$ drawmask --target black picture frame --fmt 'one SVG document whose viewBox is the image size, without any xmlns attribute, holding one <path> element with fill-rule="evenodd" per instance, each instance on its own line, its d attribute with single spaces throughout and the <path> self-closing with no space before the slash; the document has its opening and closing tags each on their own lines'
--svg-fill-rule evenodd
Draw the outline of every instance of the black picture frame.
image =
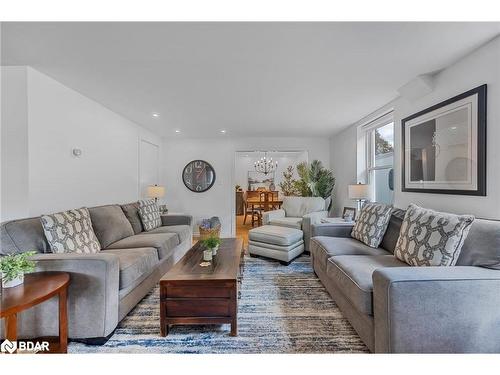
<svg viewBox="0 0 500 375">
<path fill-rule="evenodd" d="M 458 195 L 487 196 L 487 172 L 486 168 L 487 150 L 486 144 L 487 140 L 487 85 L 484 84 L 451 98 L 430 107 L 405 118 L 401 120 L 401 143 L 402 163 L 401 167 L 402 175 L 402 192 L 409 192 Z M 477 144 L 476 148 L 477 152 L 477 188 L 473 190 L 445 189 L 427 188 L 411 188 L 406 186 L 406 161 L 407 149 L 405 131 L 407 122 L 412 120 L 425 114 L 471 96 L 477 94 Z"/>
<path fill-rule="evenodd" d="M 191 191 L 195 193 L 202 193 L 207 191 L 215 184 L 216 178 L 216 174 L 215 170 L 212 165 L 208 162 L 204 160 L 198 159 L 194 160 L 193 160 L 186 164 L 187 165 L 183 168 L 182 175 L 182 180 L 186 188 Z M 211 182 L 208 186 L 201 190 L 198 190 L 194 189 L 190 186 L 189 185 L 185 179 L 185 174 L 186 170 L 191 164 L 195 164 L 196 163 L 204 163 L 206 167 L 210 169 L 213 174 L 213 178 Z"/>
<path fill-rule="evenodd" d="M 357 212 L 356 213 L 357 209 L 353 207 L 344 207 L 343 209 L 342 218 L 345 219 L 345 216 L 347 211 L 353 211 L 353 214 L 352 219 L 355 220 Z"/>
</svg>

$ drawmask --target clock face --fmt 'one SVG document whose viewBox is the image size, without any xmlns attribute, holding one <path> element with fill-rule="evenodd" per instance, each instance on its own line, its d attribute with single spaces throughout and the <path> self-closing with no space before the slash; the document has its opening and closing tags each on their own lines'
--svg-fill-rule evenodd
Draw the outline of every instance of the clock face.
<svg viewBox="0 0 500 375">
<path fill-rule="evenodd" d="M 182 175 L 183 181 L 186 187 L 190 190 L 194 192 L 204 192 L 208 190 L 212 187 L 215 182 L 215 171 L 211 165 L 207 162 L 202 160 L 194 160 L 187 164 L 184 168 Z"/>
</svg>

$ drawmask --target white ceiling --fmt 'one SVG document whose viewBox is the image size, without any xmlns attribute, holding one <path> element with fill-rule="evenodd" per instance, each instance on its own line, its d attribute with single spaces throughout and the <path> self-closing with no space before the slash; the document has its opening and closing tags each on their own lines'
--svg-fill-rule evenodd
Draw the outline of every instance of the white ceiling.
<svg viewBox="0 0 500 375">
<path fill-rule="evenodd" d="M 417 75 L 442 69 L 500 33 L 500 23 L 2 23 L 2 65 L 30 65 L 120 114 L 164 136 L 173 136 L 175 129 L 180 129 L 183 136 L 327 136 L 354 122 L 396 97 L 396 90 Z M 227 129 L 226 135 L 220 134 L 221 129 Z M 153 111 L 161 116 L 153 119 Z"/>
</svg>

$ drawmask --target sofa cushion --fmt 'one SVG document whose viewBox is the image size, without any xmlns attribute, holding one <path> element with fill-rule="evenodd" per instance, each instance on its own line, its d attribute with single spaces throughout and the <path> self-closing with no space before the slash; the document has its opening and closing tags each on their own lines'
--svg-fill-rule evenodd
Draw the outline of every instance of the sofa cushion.
<svg viewBox="0 0 500 375">
<path fill-rule="evenodd" d="M 132 227 L 119 205 L 104 205 L 106 206 L 101 206 L 89 208 L 89 211 L 95 233 L 102 247 L 105 248 L 112 243 L 124 238 L 131 236 L 134 234 Z"/>
<path fill-rule="evenodd" d="M 188 225 L 171 225 L 167 226 L 162 226 L 154 229 L 148 232 L 142 232 L 141 234 L 165 233 L 173 233 L 177 234 L 179 241 L 179 242 L 190 241 L 192 240 L 192 234 L 191 227 Z"/>
<path fill-rule="evenodd" d="M 456 266 L 479 266 L 493 269 L 500 270 L 500 221 L 486 220 L 477 219 L 473 222 L 468 235 L 464 242 Z"/>
<path fill-rule="evenodd" d="M 384 235 L 391 216 L 392 206 L 381 203 L 366 203 L 363 207 L 357 218 L 351 233 L 352 237 L 361 241 L 367 245 L 374 248 L 379 247 Z"/>
<path fill-rule="evenodd" d="M 404 219 L 405 212 L 404 210 L 395 208 L 392 212 L 386 231 L 381 242 L 380 247 L 394 254 L 394 252 L 399 235 L 403 219 Z"/>
<path fill-rule="evenodd" d="M 299 218 L 293 217 L 285 217 L 283 218 L 278 218 L 270 220 L 270 225 L 282 226 L 287 227 L 298 229 L 301 229 L 302 225 L 302 219 L 300 216 Z"/>
<path fill-rule="evenodd" d="M 138 212 L 145 231 L 149 231 L 156 228 L 160 227 L 162 224 L 161 217 L 159 212 L 159 208 L 156 202 L 152 200 L 141 200 L 138 202 L 139 204 Z"/>
<path fill-rule="evenodd" d="M 178 235 L 174 233 L 146 233 L 144 234 L 134 235 L 118 241 L 108 246 L 108 249 L 125 249 L 145 247 L 153 247 L 157 249 L 159 260 L 163 259 L 169 256 L 174 248 L 180 243 Z"/>
<path fill-rule="evenodd" d="M 10 221 L 2 223 L 0 229 L 1 238 L 0 255 L 5 255 L 25 252 L 30 250 L 37 251 L 41 253 L 46 253 L 50 252 L 50 247 L 46 239 L 40 217 L 35 217 Z"/>
<path fill-rule="evenodd" d="M 282 208 L 286 213 L 286 217 L 302 217 L 307 214 L 314 212 L 323 211 L 325 210 L 325 200 L 320 197 L 294 197 L 288 196 L 283 198 L 283 203 Z"/>
<path fill-rule="evenodd" d="M 282 246 L 289 246 L 297 243 L 303 240 L 303 232 L 297 229 L 286 227 L 277 226 L 269 225 L 265 225 L 260 227 L 250 230 L 248 235 L 250 240 L 257 242 L 266 243 Z"/>
<path fill-rule="evenodd" d="M 320 264 L 326 267 L 327 261 L 330 257 L 338 255 L 391 255 L 391 253 L 381 248 L 372 248 L 357 240 L 352 238 L 334 237 L 319 236 L 311 238 L 311 245 L 310 249 L 312 256 L 318 260 Z"/>
<path fill-rule="evenodd" d="M 129 221 L 133 229 L 134 233 L 134 234 L 138 234 L 142 232 L 143 232 L 144 229 L 138 212 L 139 204 L 138 202 L 132 202 L 132 203 L 121 205 L 121 208 L 123 212 Z"/>
<path fill-rule="evenodd" d="M 392 255 L 361 256 L 359 255 L 340 255 L 331 257 L 328 261 L 327 266 L 327 274 L 337 286 L 337 287 L 356 309 L 365 314 L 373 315 L 373 285 L 372 274 L 376 269 L 386 267 L 409 267 L 407 264 L 398 260 Z"/>
<path fill-rule="evenodd" d="M 397 258 L 413 266 L 452 266 L 456 264 L 463 244 L 466 237 L 475 218 L 470 215 L 457 215 L 439 212 L 410 204 L 405 214 L 397 244 L 394 253 Z"/>
<path fill-rule="evenodd" d="M 134 287 L 134 284 L 141 280 L 144 275 L 148 275 L 159 262 L 158 255 L 155 248 L 146 247 L 144 248 L 104 250 L 104 253 L 111 253 L 117 255 L 119 262 L 119 289 L 123 289 L 129 287 Z"/>
<path fill-rule="evenodd" d="M 83 208 L 70 210 L 47 215 L 42 215 L 40 218 L 46 238 L 52 253 L 83 253 L 90 254 L 100 252 L 101 246 L 94 232 L 88 209 L 84 207 Z"/>
</svg>

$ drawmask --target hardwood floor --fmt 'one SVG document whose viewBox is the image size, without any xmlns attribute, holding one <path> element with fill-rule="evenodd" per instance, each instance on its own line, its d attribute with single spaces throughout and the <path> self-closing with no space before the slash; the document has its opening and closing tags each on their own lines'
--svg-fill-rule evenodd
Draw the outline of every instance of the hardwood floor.
<svg viewBox="0 0 500 375">
<path fill-rule="evenodd" d="M 250 229 L 252 229 L 251 221 L 251 217 L 247 217 L 247 221 L 246 224 L 243 224 L 244 219 L 244 215 L 237 215 L 236 218 L 236 237 L 239 238 L 243 239 L 243 245 L 247 250 L 248 246 L 248 233 Z"/>
</svg>

